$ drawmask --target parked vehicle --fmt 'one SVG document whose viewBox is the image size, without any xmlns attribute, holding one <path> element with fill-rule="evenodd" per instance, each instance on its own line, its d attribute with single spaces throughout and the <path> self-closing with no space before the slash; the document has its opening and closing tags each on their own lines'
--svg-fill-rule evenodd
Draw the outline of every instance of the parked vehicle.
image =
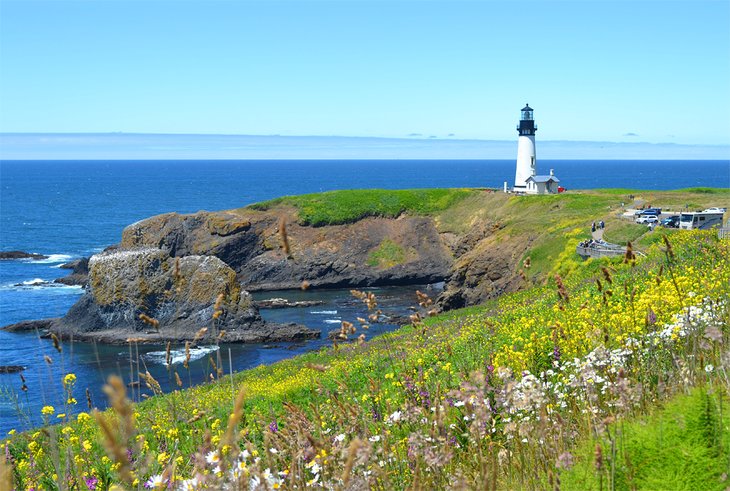
<svg viewBox="0 0 730 491">
<path fill-rule="evenodd" d="M 635 216 L 658 215 L 657 216 L 661 214 L 661 209 L 657 208 L 649 208 L 648 209 L 637 211 L 635 214 Z"/>
<path fill-rule="evenodd" d="M 680 216 L 678 215 L 674 215 L 669 217 L 668 217 L 661 220 L 660 223 L 663 226 L 669 228 L 678 228 L 679 226 L 679 222 Z"/>
<path fill-rule="evenodd" d="M 712 207 L 704 210 L 704 212 L 715 213 L 723 213 L 727 212 L 727 208 Z"/>
<path fill-rule="evenodd" d="M 638 217 L 635 221 L 638 224 L 647 224 L 656 223 L 659 221 L 657 215 L 643 215 Z"/>
<path fill-rule="evenodd" d="M 722 212 L 710 212 L 704 211 L 702 212 L 696 212 L 682 213 L 680 216 L 679 229 L 706 229 L 714 227 L 721 227 L 724 213 Z"/>
</svg>

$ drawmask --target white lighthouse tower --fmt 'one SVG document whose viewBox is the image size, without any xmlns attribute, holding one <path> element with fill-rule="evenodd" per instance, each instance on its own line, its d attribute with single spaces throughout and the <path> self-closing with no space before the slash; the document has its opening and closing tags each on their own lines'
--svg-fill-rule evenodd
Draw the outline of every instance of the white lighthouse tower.
<svg viewBox="0 0 730 491">
<path fill-rule="evenodd" d="M 527 192 L 527 179 L 536 174 L 536 162 L 535 133 L 537 129 L 533 117 L 533 109 L 527 104 L 521 111 L 521 118 L 517 129 L 519 134 L 514 191 L 519 192 Z"/>
</svg>

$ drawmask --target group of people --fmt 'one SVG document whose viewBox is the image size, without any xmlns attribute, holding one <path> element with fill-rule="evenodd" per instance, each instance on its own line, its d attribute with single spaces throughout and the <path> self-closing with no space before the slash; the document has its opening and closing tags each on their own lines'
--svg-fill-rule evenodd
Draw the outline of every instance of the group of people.
<svg viewBox="0 0 730 491">
<path fill-rule="evenodd" d="M 602 220 L 601 219 L 598 223 L 598 224 L 594 221 L 591 228 L 592 233 L 596 231 L 598 229 L 604 229 L 605 227 L 605 222 Z"/>
<path fill-rule="evenodd" d="M 597 247 L 606 243 L 603 241 L 591 239 L 589 240 L 583 241 L 579 243 L 580 248 L 581 247 L 587 247 L 589 248 L 593 247 Z"/>
</svg>

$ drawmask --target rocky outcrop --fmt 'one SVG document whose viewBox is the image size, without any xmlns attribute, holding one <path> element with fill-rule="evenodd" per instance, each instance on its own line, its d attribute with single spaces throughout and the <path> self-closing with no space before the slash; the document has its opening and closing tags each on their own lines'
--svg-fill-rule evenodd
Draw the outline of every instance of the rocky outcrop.
<svg viewBox="0 0 730 491">
<path fill-rule="evenodd" d="M 152 217 L 126 227 L 123 232 L 120 247 L 124 249 L 142 246 L 155 247 L 165 250 L 173 257 L 179 257 L 191 255 L 208 255 L 217 257 L 236 269 L 235 265 L 265 250 L 261 231 L 268 226 L 276 223 L 276 216 L 258 216 L 253 228 L 250 219 L 234 211 L 230 212 L 200 212 L 188 215 L 170 213 Z"/>
<path fill-rule="evenodd" d="M 41 255 L 43 254 L 30 253 L 22 251 L 4 251 L 0 253 L 0 260 L 13 259 L 26 259 L 39 260 L 48 259 L 49 256 Z"/>
<path fill-rule="evenodd" d="M 318 332 L 301 327 L 266 325 L 261 318 L 249 294 L 241 288 L 234 271 L 217 257 L 196 255 L 172 259 L 166 250 L 155 248 L 140 248 L 128 250 L 112 250 L 92 257 L 89 261 L 89 286 L 87 291 L 65 316 L 51 325 L 51 331 L 65 338 L 71 337 L 82 340 L 96 340 L 104 342 L 125 342 L 129 337 L 141 342 L 175 341 L 194 340 L 204 330 L 204 339 L 216 338 L 224 342 L 251 342 L 298 339 L 318 336 Z"/>
<path fill-rule="evenodd" d="M 272 298 L 255 301 L 258 308 L 276 309 L 309 307 L 323 305 L 325 301 L 317 300 L 291 301 L 284 298 Z"/>
<path fill-rule="evenodd" d="M 56 318 L 47 318 L 49 319 L 31 320 L 27 320 L 4 326 L 0 329 L 10 332 L 15 332 L 38 331 L 42 337 L 46 335 L 51 327 L 60 319 Z"/>
<path fill-rule="evenodd" d="M 53 281 L 56 283 L 72 286 L 85 286 L 88 282 L 88 277 L 89 269 L 88 271 L 89 258 L 83 258 L 67 263 L 61 265 L 60 268 L 65 269 L 71 269 L 72 271 L 68 276 L 56 279 Z"/>
<path fill-rule="evenodd" d="M 215 213 L 200 212 L 192 215 L 165 214 L 130 225 L 123 232 L 122 248 L 146 246 L 164 249 L 172 256 L 199 254 L 216 256 L 234 269 L 245 288 L 252 291 L 299 288 L 304 280 L 312 287 L 353 287 L 441 282 L 452 265 L 452 253 L 443 243 L 433 220 L 427 217 L 367 218 L 351 224 L 320 227 L 298 225 L 294 210 L 279 210 L 275 213 L 245 209 Z M 283 244 L 279 223 L 282 217 L 285 222 L 289 253 Z"/>
</svg>

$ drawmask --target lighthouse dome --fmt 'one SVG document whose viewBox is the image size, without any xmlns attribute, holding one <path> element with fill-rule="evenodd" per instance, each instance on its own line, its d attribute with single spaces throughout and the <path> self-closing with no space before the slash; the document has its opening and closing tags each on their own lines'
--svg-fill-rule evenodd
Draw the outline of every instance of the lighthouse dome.
<svg viewBox="0 0 730 491">
<path fill-rule="evenodd" d="M 533 111 L 533 109 L 529 107 L 529 104 L 525 104 L 527 105 L 520 111 Z"/>
</svg>

